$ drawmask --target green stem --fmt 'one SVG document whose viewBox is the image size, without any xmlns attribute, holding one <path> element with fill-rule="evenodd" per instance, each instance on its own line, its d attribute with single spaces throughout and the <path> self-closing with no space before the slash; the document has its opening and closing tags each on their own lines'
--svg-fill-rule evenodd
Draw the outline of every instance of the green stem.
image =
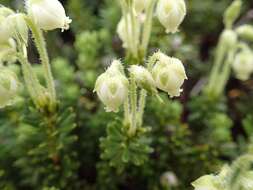
<svg viewBox="0 0 253 190">
<path fill-rule="evenodd" d="M 218 77 L 220 69 L 222 68 L 220 68 L 221 66 L 223 61 L 226 54 L 226 50 L 223 48 L 223 44 L 221 44 L 221 39 L 218 45 L 218 49 L 217 47 L 216 53 L 214 65 L 212 69 L 209 82 L 208 87 L 208 92 L 212 92 L 212 89 L 215 88 L 216 84 L 215 85 L 216 81 L 217 76 Z"/>
<path fill-rule="evenodd" d="M 138 108 L 138 125 L 141 126 L 142 126 L 143 122 L 143 118 L 145 107 L 146 102 L 147 92 L 146 90 L 142 89 L 140 93 L 139 103 Z M 152 68 L 155 63 L 157 59 L 156 54 L 155 54 L 148 60 L 147 67 L 150 72 L 151 72 Z"/>
<path fill-rule="evenodd" d="M 142 126 L 143 122 L 143 118 L 145 107 L 147 94 L 146 90 L 144 90 L 142 89 L 140 93 L 139 103 L 138 110 L 138 126 Z"/>
<path fill-rule="evenodd" d="M 216 93 L 218 97 L 224 90 L 226 84 L 229 78 L 231 70 L 231 64 L 233 61 L 233 60 L 235 53 L 235 49 L 233 49 L 229 51 L 227 58 L 222 70 L 222 71 L 218 78 L 217 76 L 218 81 L 216 81 Z"/>
<path fill-rule="evenodd" d="M 144 58 L 146 55 L 146 53 L 148 46 L 150 38 L 152 26 L 152 21 L 153 13 L 155 5 L 156 0 L 151 0 L 150 4 L 147 10 L 146 18 L 144 23 L 143 30 L 141 45 L 141 48 L 143 52 Z"/>
<path fill-rule="evenodd" d="M 57 149 L 56 131 L 55 125 L 56 117 L 57 119 L 56 115 L 55 115 L 49 114 L 51 115 L 44 115 L 44 118 L 46 125 L 47 140 L 48 144 L 49 152 L 49 157 L 53 160 L 54 164 L 58 164 L 59 160 L 59 157 Z"/>
<path fill-rule="evenodd" d="M 157 61 L 158 60 L 157 55 L 157 53 L 154 54 L 150 57 L 149 58 L 147 64 L 147 68 L 151 73 L 152 71 L 152 69 L 154 65 Z"/>
<path fill-rule="evenodd" d="M 129 135 L 133 136 L 134 135 L 135 135 L 137 127 L 137 113 L 136 115 L 137 111 L 137 89 L 135 79 L 133 75 L 131 73 L 130 78 L 130 96 L 131 112 L 131 123 L 129 131 Z"/>
<path fill-rule="evenodd" d="M 127 49 L 130 50 L 128 51 L 132 53 L 133 45 L 131 42 L 129 31 L 129 27 L 128 22 L 129 20 L 127 12 L 128 12 L 127 9 L 128 11 L 128 6 L 125 1 L 120 0 L 120 3 L 123 15 L 124 22 L 125 22 L 126 29 L 125 33 L 126 31 Z"/>
<path fill-rule="evenodd" d="M 55 104 L 56 102 L 56 94 L 54 81 L 53 76 L 51 71 L 51 67 L 49 61 L 48 53 L 47 52 L 45 40 L 42 32 L 30 18 L 26 18 L 26 21 L 28 25 L 32 32 L 35 43 L 37 48 L 40 55 L 40 58 L 43 66 L 45 77 L 51 98 L 52 103 Z"/>
<path fill-rule="evenodd" d="M 135 59 L 136 58 L 138 57 L 138 44 L 139 38 L 136 27 L 136 19 L 134 15 L 134 10 L 133 5 L 131 2 L 129 9 L 130 14 L 130 18 L 132 33 L 130 37 L 131 41 L 131 42 L 133 45 L 132 53 Z"/>
<path fill-rule="evenodd" d="M 40 101 L 43 95 L 43 90 L 36 75 L 33 70 L 32 67 L 27 58 L 26 51 L 25 47 L 21 47 L 19 48 L 20 52 L 18 55 L 18 59 L 21 64 L 23 74 L 25 83 L 29 93 L 35 105 L 38 106 L 40 105 Z"/>
<path fill-rule="evenodd" d="M 125 125 L 128 125 L 130 122 L 129 117 L 130 119 L 130 115 L 129 102 L 129 97 L 128 95 L 124 103 L 124 121 Z"/>
</svg>

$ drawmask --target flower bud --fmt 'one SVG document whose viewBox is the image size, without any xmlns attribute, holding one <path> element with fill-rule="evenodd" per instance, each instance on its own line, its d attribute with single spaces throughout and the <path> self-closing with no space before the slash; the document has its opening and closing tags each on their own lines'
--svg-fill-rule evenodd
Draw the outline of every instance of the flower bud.
<svg viewBox="0 0 253 190">
<path fill-rule="evenodd" d="M 6 18 L 6 22 L 9 23 L 10 33 L 11 31 L 12 37 L 21 42 L 27 44 L 28 38 L 28 28 L 24 19 L 24 15 L 19 13 L 18 13 L 10 15 Z"/>
<path fill-rule="evenodd" d="M 237 79 L 238 78 L 240 80 L 245 81 L 243 80 L 248 80 L 253 71 L 253 52 L 249 50 L 243 50 L 237 54 L 233 63 L 232 66 L 235 73 Z"/>
<path fill-rule="evenodd" d="M 219 174 L 215 175 L 205 175 L 201 177 L 192 183 L 192 184 L 195 189 L 193 190 L 219 190 L 224 189 L 228 190 L 228 189 L 224 187 L 224 180 L 225 182 L 231 172 L 231 168 L 227 165 L 224 165 L 221 170 Z"/>
<path fill-rule="evenodd" d="M 119 74 L 124 75 L 124 69 L 121 62 L 118 60 L 114 60 L 111 64 L 109 68 L 108 68 L 106 72 L 111 75 L 113 76 Z"/>
<path fill-rule="evenodd" d="M 194 190 L 217 190 L 221 189 L 217 187 L 215 183 L 215 176 L 211 175 L 206 175 L 204 176 L 203 176 L 198 179 L 194 182 L 192 184 L 194 188 Z"/>
<path fill-rule="evenodd" d="M 10 38 L 9 39 L 8 41 L 4 43 L 0 43 L 0 62 L 6 62 L 11 63 L 15 62 L 17 57 L 16 56 L 17 51 L 16 47 L 16 43 L 14 39 Z"/>
<path fill-rule="evenodd" d="M 230 49 L 231 47 L 235 47 L 235 46 L 237 42 L 237 34 L 233 31 L 228 29 L 224 31 L 221 36 L 221 46 L 227 50 L 228 48 Z"/>
<path fill-rule="evenodd" d="M 163 187 L 169 187 L 167 188 L 173 187 L 177 187 L 179 184 L 177 176 L 172 172 L 168 171 L 169 172 L 165 172 L 160 178 L 160 183 L 161 183 Z"/>
<path fill-rule="evenodd" d="M 234 2 L 229 6 L 225 12 L 224 17 L 224 21 L 226 28 L 231 28 L 236 19 L 239 17 L 241 9 L 242 3 L 242 1 L 240 0 L 234 0 Z"/>
<path fill-rule="evenodd" d="M 132 65 L 129 69 L 129 71 L 134 77 L 138 86 L 142 88 L 143 88 L 149 92 L 153 94 L 157 93 L 157 91 L 154 80 L 150 72 L 145 68 L 141 66 Z"/>
<path fill-rule="evenodd" d="M 119 108 L 124 102 L 126 98 L 128 95 L 128 82 L 127 78 L 123 75 L 121 69 L 120 69 L 118 64 L 121 63 L 118 61 L 114 61 L 112 65 L 108 68 L 106 72 L 99 76 L 96 82 L 94 91 L 97 92 L 98 96 L 103 103 L 104 103 L 106 107 L 105 108 L 107 112 L 118 112 Z"/>
<path fill-rule="evenodd" d="M 249 25 L 243 25 L 241 26 L 236 29 L 236 33 L 242 38 L 246 40 L 253 41 L 253 26 Z"/>
<path fill-rule="evenodd" d="M 159 52 L 157 55 L 158 62 L 155 65 L 152 70 L 152 74 L 155 81 L 157 87 L 162 90 L 166 92 L 172 97 L 176 96 L 180 96 L 180 94 L 182 91 L 181 87 L 183 84 L 185 79 L 187 79 L 186 72 L 185 74 L 185 69 L 182 63 L 179 59 L 171 57 L 169 57 L 164 54 Z"/>
<path fill-rule="evenodd" d="M 15 100 L 16 99 L 19 87 L 19 83 L 16 74 L 10 70 L 6 68 L 1 68 L 0 73 L 0 108 L 2 108 L 6 106 L 11 105 Z"/>
<path fill-rule="evenodd" d="M 137 13 L 143 12 L 142 11 L 149 5 L 150 1 L 150 0 L 135 0 L 133 1 L 135 10 Z"/>
<path fill-rule="evenodd" d="M 157 14 L 158 18 L 162 25 L 166 28 L 166 32 L 169 33 L 169 32 L 174 33 L 178 31 L 178 28 L 179 26 L 182 22 L 186 14 L 186 6 L 184 0 L 159 0 L 157 6 Z"/>
<path fill-rule="evenodd" d="M 0 5 L 0 16 L 6 17 L 12 14 L 14 14 L 14 11 L 6 7 Z"/>
<path fill-rule="evenodd" d="M 65 10 L 61 3 L 57 0 L 28 0 L 26 1 L 28 13 L 29 15 L 41 29 L 46 30 L 53 30 L 59 28 L 63 30 L 68 30 L 69 28 L 69 24 L 73 21 L 68 17 L 66 15 Z"/>
<path fill-rule="evenodd" d="M 125 48 L 129 48 L 130 46 L 130 44 L 128 44 L 128 40 L 132 39 L 135 36 L 139 36 L 140 32 L 140 21 L 135 17 L 136 18 L 136 22 L 133 23 L 136 23 L 135 30 L 136 34 L 133 33 L 132 26 L 133 28 L 131 21 L 131 16 L 128 14 L 126 18 L 122 17 L 119 23 L 118 24 L 117 28 L 117 32 L 119 36 L 123 43 L 123 47 Z M 130 41 L 129 43 L 131 43 Z M 135 43 L 137 43 L 136 41 Z"/>
<path fill-rule="evenodd" d="M 10 9 L 5 7 L 0 7 L 0 43 L 4 43 L 8 41 L 12 34 L 11 28 L 9 26 L 10 22 L 9 24 L 6 18 L 10 15 L 15 13 Z"/>
</svg>

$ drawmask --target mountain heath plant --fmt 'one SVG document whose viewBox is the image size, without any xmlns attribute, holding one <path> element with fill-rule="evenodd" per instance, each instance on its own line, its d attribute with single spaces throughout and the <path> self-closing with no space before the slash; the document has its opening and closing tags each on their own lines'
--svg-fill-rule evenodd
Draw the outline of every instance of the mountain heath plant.
<svg viewBox="0 0 253 190">
<path fill-rule="evenodd" d="M 3 6 L 0 7 L 0 26 L 1 39 L 0 43 L 1 49 L 0 55 L 6 55 L 11 54 L 4 47 L 12 48 L 11 52 L 16 59 L 20 63 L 25 89 L 28 90 L 19 95 L 24 98 L 28 92 L 32 103 L 30 103 L 29 98 L 26 99 L 27 109 L 25 105 L 23 110 L 19 111 L 18 118 L 19 128 L 15 132 L 17 139 L 17 144 L 16 149 L 18 157 L 13 164 L 18 169 L 22 179 L 19 185 L 34 189 L 43 189 L 53 183 L 53 184 L 62 189 L 67 187 L 70 181 L 75 180 L 75 174 L 78 164 L 71 161 L 77 155 L 71 150 L 67 156 L 62 153 L 68 151 L 76 140 L 75 136 L 70 133 L 77 127 L 74 120 L 75 116 L 73 109 L 62 105 L 57 97 L 54 78 L 51 70 L 51 66 L 44 36 L 44 31 L 56 29 L 67 30 L 71 21 L 65 14 L 65 11 L 61 3 L 57 0 L 53 1 L 41 0 L 27 0 L 25 3 L 27 13 L 17 12 Z M 12 57 L 5 57 L 1 60 L 1 84 L 1 108 L 7 109 L 7 105 L 19 104 L 15 100 L 18 95 L 18 90 L 22 83 L 18 81 L 16 75 L 13 71 L 9 71 L 9 67 L 6 63 L 12 64 Z M 41 62 L 40 66 L 42 73 L 43 82 L 28 58 L 30 53 L 29 48 L 30 43 L 28 36 L 30 30 L 33 41 L 39 56 L 37 60 Z M 52 174 L 51 177 L 45 177 L 45 173 Z M 43 166 L 43 170 L 36 169 Z M 68 174 L 64 173 L 64 170 L 68 170 Z M 35 177 L 30 180 L 26 180 L 33 176 Z M 70 174 L 72 177 L 65 177 Z"/>
<path fill-rule="evenodd" d="M 163 90 L 171 96 L 179 96 L 182 91 L 181 88 L 185 79 L 187 79 L 184 67 L 181 61 L 175 58 L 171 58 L 160 52 L 155 53 L 148 58 L 147 53 L 148 46 L 152 28 L 152 21 L 155 14 L 155 7 L 158 6 L 158 12 L 164 11 L 157 15 L 160 21 L 167 31 L 176 32 L 186 13 L 185 1 L 178 2 L 170 1 L 166 4 L 164 0 L 153 0 L 147 1 L 144 7 L 140 1 L 137 8 L 136 1 L 131 1 L 124 0 L 119 2 L 122 12 L 122 17 L 118 25 L 117 32 L 123 43 L 127 56 L 124 62 L 116 62 L 121 65 L 117 68 L 114 66 L 115 60 L 112 64 L 103 74 L 99 76 L 96 83 L 95 90 L 101 100 L 107 107 L 106 111 L 118 111 L 119 106 L 123 104 L 124 110 L 124 122 L 118 121 L 108 126 L 107 137 L 101 139 L 101 146 L 103 150 L 102 156 L 105 160 L 109 160 L 111 165 L 122 171 L 124 167 L 125 163 L 133 163 L 136 165 L 142 165 L 147 159 L 147 155 L 153 151 L 149 146 L 150 140 L 147 136 L 147 132 L 151 129 L 143 126 L 143 118 L 147 95 L 155 96 L 161 101 L 158 93 L 158 89 Z M 144 19 L 142 20 L 139 15 L 140 9 Z M 114 159 L 114 155 L 118 156 L 117 160 Z M 166 10 L 159 10 L 163 8 L 165 6 Z"/>
<path fill-rule="evenodd" d="M 232 69 L 233 69 L 237 78 L 241 80 L 247 80 L 252 72 L 251 65 L 250 56 L 252 53 L 246 42 L 250 42 L 251 31 L 251 27 L 248 25 L 244 25 L 237 27 L 233 27 L 241 12 L 242 1 L 236 0 L 226 9 L 224 16 L 224 22 L 225 28 L 221 35 L 217 46 L 214 63 L 206 90 L 207 95 L 211 97 L 217 98 L 222 94 L 227 83 Z M 243 69 L 248 70 L 243 72 Z"/>
<path fill-rule="evenodd" d="M 157 0 L 34 0 L 20 1 L 2 0 L 0 8 L 0 168 L 0 189 L 7 190 L 95 190 L 141 189 L 148 190 L 185 190 L 189 189 L 204 190 L 252 190 L 252 144 L 252 83 L 252 47 L 253 31 L 250 21 L 250 14 L 241 14 L 250 4 L 250 0 L 236 0 L 224 11 L 230 0 L 211 1 Z M 214 62 L 211 54 L 223 20 L 225 26 L 214 49 Z M 223 19 L 218 18 L 225 12 Z"/>
</svg>

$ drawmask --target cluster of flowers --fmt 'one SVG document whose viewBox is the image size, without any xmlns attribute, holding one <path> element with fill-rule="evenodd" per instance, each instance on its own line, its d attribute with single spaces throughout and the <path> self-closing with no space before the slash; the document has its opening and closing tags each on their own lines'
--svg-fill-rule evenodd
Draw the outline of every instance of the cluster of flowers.
<svg viewBox="0 0 253 190">
<path fill-rule="evenodd" d="M 169 33 L 174 33 L 178 31 L 178 27 L 182 22 L 186 14 L 186 6 L 184 0 L 176 0 L 178 1 L 172 0 L 159 0 L 157 6 L 156 13 L 159 20 L 162 25 L 166 28 L 166 32 Z M 151 0 L 135 0 L 133 1 L 136 15 L 140 15 L 146 9 L 147 9 L 151 2 Z M 126 38 L 125 33 L 127 27 L 124 23 L 124 18 L 121 18 L 121 19 L 118 26 L 118 31 L 119 35 L 123 41 L 124 42 L 126 42 Z M 130 24 L 128 29 L 130 33 L 131 31 Z M 139 22 L 143 21 L 143 19 L 140 19 Z M 137 25 L 139 24 L 141 23 L 137 23 Z M 127 16 L 130 17 L 130 15 Z"/>
<path fill-rule="evenodd" d="M 245 154 L 240 157 L 230 165 L 224 165 L 219 173 L 217 174 L 204 175 L 192 183 L 194 190 L 230 190 L 234 189 L 251 190 L 253 187 L 253 173 L 250 169 L 252 160 L 252 155 Z"/>
<path fill-rule="evenodd" d="M 159 51 L 154 53 L 147 62 L 147 68 L 143 66 L 145 64 L 139 63 L 136 65 L 132 65 L 128 68 L 125 68 L 126 73 L 124 72 L 124 68 L 121 62 L 118 60 L 113 61 L 110 67 L 100 76 L 98 78 L 96 82 L 95 89 L 99 97 L 106 107 L 106 111 L 118 112 L 119 108 L 125 101 L 128 102 L 128 96 L 131 94 L 129 86 L 131 79 L 133 79 L 139 88 L 144 89 L 152 95 L 158 96 L 158 92 L 157 88 L 166 92 L 172 97 L 179 96 L 182 90 L 181 87 L 185 79 L 187 79 L 184 67 L 182 63 L 179 59 L 167 56 Z M 153 13 L 153 9 L 156 3 L 156 14 L 160 22 L 165 28 L 167 33 L 174 33 L 178 31 L 178 27 L 182 22 L 186 14 L 186 6 L 184 0 L 134 0 L 128 6 L 126 1 L 122 1 L 122 9 L 123 15 L 118 24 L 117 31 L 118 34 L 123 43 L 123 47 L 130 51 L 134 56 L 140 50 L 138 46 L 144 46 L 142 50 L 146 52 L 147 45 L 152 25 L 151 22 Z M 142 39 L 140 40 L 141 32 L 142 34 Z M 141 58 L 140 62 L 143 62 Z"/>
<path fill-rule="evenodd" d="M 133 6 L 131 7 L 132 11 L 126 10 L 122 10 L 123 14 L 121 19 L 117 27 L 117 32 L 119 36 L 123 43 L 123 47 L 129 50 L 133 55 L 139 51 L 136 47 L 142 43 L 142 49 L 146 49 L 149 38 L 149 34 L 151 29 L 151 22 L 153 14 L 153 10 L 156 4 L 156 13 L 157 17 L 160 22 L 165 28 L 167 33 L 174 33 L 178 31 L 178 27 L 183 21 L 186 14 L 186 6 L 184 0 L 176 0 L 178 1 L 172 0 L 132 0 Z M 127 6 L 122 3 L 124 5 L 121 7 Z M 140 41 L 140 36 L 142 38 Z"/>
<path fill-rule="evenodd" d="M 26 49 L 28 38 L 28 32 L 29 26 L 28 22 L 30 21 L 40 30 L 51 30 L 59 28 L 63 30 L 68 29 L 71 21 L 66 15 L 65 11 L 61 3 L 57 0 L 26 0 L 25 2 L 27 14 L 22 13 L 18 13 L 6 7 L 0 5 L 0 68 L 1 66 L 0 73 L 0 95 L 0 107 L 4 107 L 13 103 L 18 95 L 20 84 L 16 75 L 15 72 L 11 71 L 7 66 L 4 66 L 4 63 L 8 63 L 13 62 L 17 60 L 21 61 L 19 55 L 21 54 L 25 57 L 27 57 Z M 24 74 L 30 75 L 31 73 L 24 72 Z M 30 85 L 33 83 L 31 81 Z"/>
<path fill-rule="evenodd" d="M 249 46 L 245 41 L 249 41 L 249 42 L 253 40 L 253 27 L 248 24 L 244 24 L 238 27 L 233 26 L 235 22 L 238 18 L 240 14 L 242 5 L 242 0 L 234 0 L 230 6 L 229 6 L 225 12 L 224 17 L 225 30 L 223 32 L 221 36 L 220 43 L 220 47 L 218 47 L 218 54 L 222 54 L 225 52 L 230 52 L 232 56 L 231 55 L 232 68 L 235 74 L 236 78 L 243 81 L 248 80 L 253 72 L 253 52 Z"/>
<path fill-rule="evenodd" d="M 236 54 L 234 61 L 232 65 L 234 71 L 237 78 L 243 81 L 249 79 L 251 74 L 253 73 L 253 52 L 249 47 L 248 45 L 244 44 L 240 47 L 240 51 Z M 231 39 L 234 39 L 235 43 L 237 42 L 236 37 L 237 39 L 236 35 L 247 40 L 253 41 L 253 27 L 250 25 L 242 25 L 236 29 L 236 33 L 232 36 L 235 36 Z"/>
<path fill-rule="evenodd" d="M 140 88 L 144 89 L 152 94 L 157 94 L 157 88 L 166 92 L 172 97 L 179 96 L 182 91 L 181 87 L 187 77 L 185 71 L 185 69 L 182 63 L 178 58 L 170 57 L 160 52 L 156 52 L 151 58 L 150 61 L 153 62 L 150 70 L 142 66 L 137 65 L 133 65 L 129 67 L 128 71 L 130 76 L 133 76 L 137 84 Z M 128 95 L 129 82 L 124 72 L 122 64 L 119 60 L 115 60 L 107 70 L 103 74 L 99 76 L 96 82 L 95 89 L 99 97 L 106 107 L 106 110 L 109 111 L 117 112 L 126 99 Z"/>
<path fill-rule="evenodd" d="M 236 77 L 240 80 L 244 81 L 249 79 L 251 74 L 253 73 L 253 53 L 249 46 L 245 43 L 240 42 L 238 38 L 245 38 L 252 41 L 253 39 L 253 27 L 250 25 L 243 25 L 239 27 L 234 31 L 230 29 L 227 29 L 222 33 L 221 40 L 223 40 L 223 50 L 225 51 L 234 47 L 236 47 L 237 51 L 237 52 L 232 63 L 232 67 Z M 218 51 L 223 51 L 219 49 L 218 49 Z"/>
</svg>

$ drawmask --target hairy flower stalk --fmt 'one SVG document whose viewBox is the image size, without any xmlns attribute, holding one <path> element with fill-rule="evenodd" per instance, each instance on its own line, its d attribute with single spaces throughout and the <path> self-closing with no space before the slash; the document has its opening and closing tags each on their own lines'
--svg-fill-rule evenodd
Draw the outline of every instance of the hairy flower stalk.
<svg viewBox="0 0 253 190">
<path fill-rule="evenodd" d="M 18 79 L 15 73 L 12 71 L 2 66 L 0 69 L 0 108 L 3 108 L 14 103 L 18 95 L 19 86 L 20 86 Z"/>
<path fill-rule="evenodd" d="M 146 58 L 146 51 L 147 51 L 150 38 L 152 26 L 153 16 L 153 14 L 155 6 L 156 0 L 150 0 L 147 5 L 146 17 L 144 22 L 143 25 L 142 35 L 141 44 L 141 52 L 144 58 L 145 56 Z"/>
<path fill-rule="evenodd" d="M 1 31 L 7 30 L 8 32 L 8 37 L 5 38 L 14 43 L 13 47 L 15 48 L 15 55 L 19 61 L 20 61 L 25 81 L 28 91 L 34 103 L 38 109 L 42 108 L 48 104 L 49 98 L 46 91 L 40 84 L 28 60 L 27 55 L 26 47 L 28 42 L 28 28 L 25 21 L 26 15 L 21 13 L 16 13 L 6 8 L 2 7 L 0 9 L 1 14 L 5 13 L 6 17 L 2 21 L 9 24 L 2 25 Z"/>
<path fill-rule="evenodd" d="M 151 74 L 146 68 L 142 66 L 132 65 L 129 69 L 130 74 L 134 77 L 136 82 L 138 86 L 144 89 L 152 94 L 156 94 L 157 92 L 156 85 L 155 87 L 155 82 Z"/>
<path fill-rule="evenodd" d="M 228 55 L 230 54 L 229 58 L 230 57 L 232 56 L 230 52 L 234 52 L 236 47 L 237 40 L 237 36 L 235 32 L 231 30 L 228 29 L 223 32 L 218 43 L 218 47 L 217 47 L 215 59 L 214 61 L 214 65 L 211 72 L 209 83 L 207 87 L 207 92 L 210 94 L 214 94 L 212 95 L 217 96 L 220 94 L 215 94 L 217 90 L 216 91 L 217 83 L 221 84 L 220 83 L 220 77 L 224 75 L 226 75 L 227 71 L 229 68 L 225 68 L 229 65 L 227 64 L 231 65 L 231 62 L 226 64 L 223 63 L 226 61 Z"/>
<path fill-rule="evenodd" d="M 123 42 L 123 47 L 127 49 L 129 54 L 135 59 L 138 59 L 138 48 L 139 44 L 140 24 L 134 7 L 134 3 L 131 1 L 129 2 L 121 1 L 121 5 L 123 16 L 122 14 L 122 18 L 118 25 L 117 30 L 119 36 Z"/>
<path fill-rule="evenodd" d="M 43 108 L 48 105 L 49 97 L 47 91 L 41 86 L 37 77 L 32 68 L 32 67 L 27 58 L 26 47 L 19 46 L 20 52 L 19 54 L 18 52 L 18 58 L 21 64 L 23 74 L 25 83 L 29 93 L 34 103 L 38 109 Z"/>
<path fill-rule="evenodd" d="M 72 21 L 66 15 L 65 11 L 61 3 L 57 0 L 26 0 L 26 6 L 28 14 L 26 18 L 27 25 L 28 25 L 32 32 L 35 43 L 38 50 L 43 67 L 49 93 L 50 93 L 51 109 L 55 109 L 56 101 L 56 95 L 55 86 L 48 55 L 45 41 L 42 30 L 51 30 L 59 28 L 63 30 L 69 29 L 69 25 Z"/>
<path fill-rule="evenodd" d="M 52 108 L 50 109 L 54 109 L 56 102 L 56 94 L 54 81 L 53 76 L 51 71 L 51 67 L 49 61 L 49 59 L 46 47 L 45 39 L 44 39 L 42 31 L 40 30 L 30 18 L 26 18 L 27 23 L 32 32 L 34 39 L 34 41 L 37 47 L 38 51 L 40 55 L 41 62 L 43 66 L 45 77 L 50 95 L 50 99 Z"/>
<path fill-rule="evenodd" d="M 137 90 L 135 78 L 133 74 L 130 74 L 130 100 L 131 116 L 131 120 L 130 124 L 131 123 L 129 131 L 129 135 L 132 136 L 134 136 L 136 132 L 137 126 Z"/>
</svg>

